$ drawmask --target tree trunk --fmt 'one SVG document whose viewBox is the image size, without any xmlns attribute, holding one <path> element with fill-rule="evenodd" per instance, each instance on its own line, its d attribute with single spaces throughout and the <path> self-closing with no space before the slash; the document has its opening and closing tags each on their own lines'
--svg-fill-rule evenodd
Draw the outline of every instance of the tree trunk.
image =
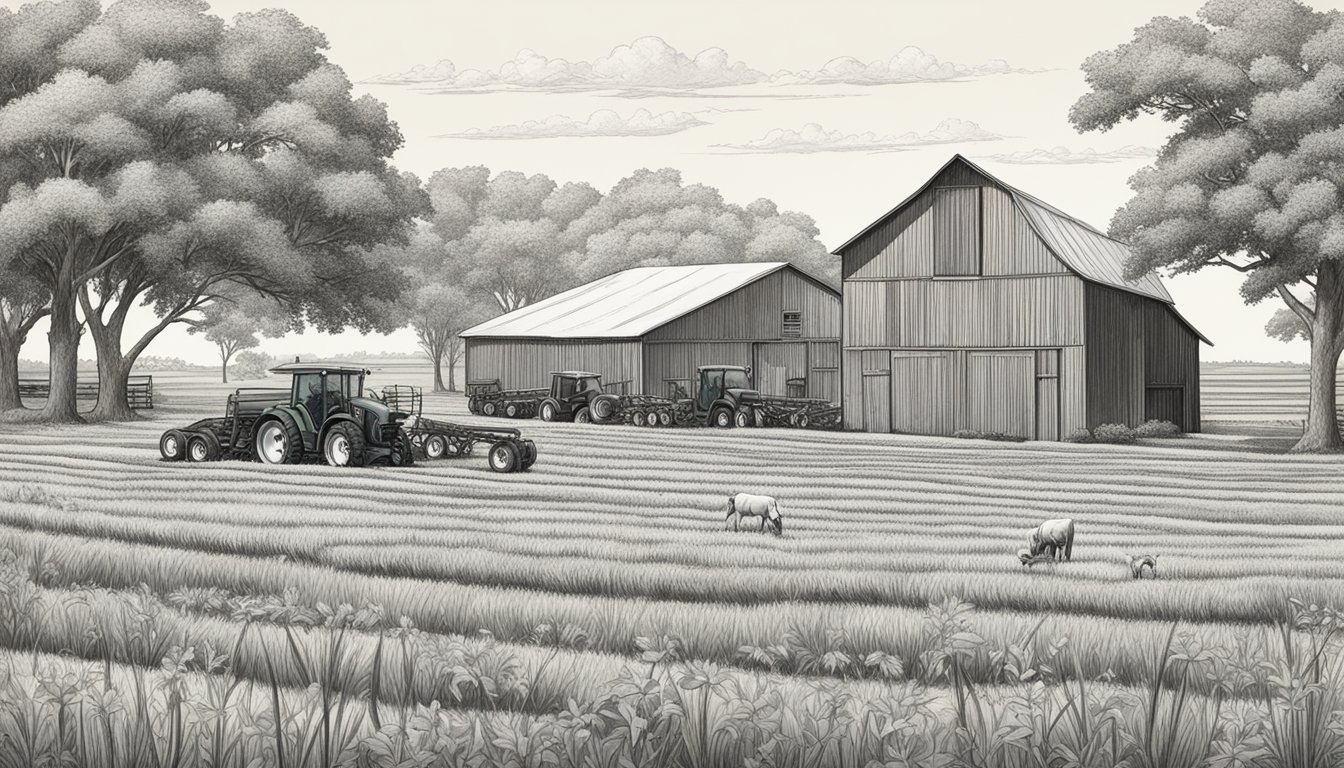
<svg viewBox="0 0 1344 768">
<path fill-rule="evenodd" d="M 1338 269 L 1328 264 L 1322 264 L 1317 277 L 1317 301 L 1312 320 L 1309 410 L 1304 434 L 1291 451 L 1301 453 L 1337 452 L 1344 449 L 1336 413 L 1336 385 L 1337 367 L 1344 348 L 1344 289 Z"/>
<path fill-rule="evenodd" d="M 227 371 L 227 366 L 228 364 L 226 360 L 222 365 L 222 383 L 228 384 Z"/>
<path fill-rule="evenodd" d="M 0 411 L 23 408 L 18 385 L 18 359 L 23 339 L 11 340 L 6 333 L 0 331 Z"/>
<path fill-rule="evenodd" d="M 89 326 L 97 352 L 98 376 L 98 398 L 90 417 L 100 421 L 126 421 L 138 419 L 136 412 L 130 408 L 128 401 L 128 380 L 135 358 L 124 355 L 121 348 L 121 323 L 115 320 L 105 325 L 90 321 Z"/>
<path fill-rule="evenodd" d="M 442 374 L 442 360 L 443 354 L 441 348 L 433 358 L 434 368 L 434 377 L 433 390 L 435 393 L 448 391 L 444 385 Z"/>
<path fill-rule="evenodd" d="M 455 371 L 456 363 L 454 360 L 449 367 L 449 372 L 448 391 L 453 392 L 458 391 L 455 380 Z"/>
<path fill-rule="evenodd" d="M 78 358 L 81 330 L 76 308 L 78 300 L 70 279 L 60 279 L 52 295 L 49 338 L 49 388 L 48 397 L 39 417 L 41 421 L 56 422 L 77 422 L 82 421 L 78 411 L 77 392 L 78 374 Z"/>
</svg>

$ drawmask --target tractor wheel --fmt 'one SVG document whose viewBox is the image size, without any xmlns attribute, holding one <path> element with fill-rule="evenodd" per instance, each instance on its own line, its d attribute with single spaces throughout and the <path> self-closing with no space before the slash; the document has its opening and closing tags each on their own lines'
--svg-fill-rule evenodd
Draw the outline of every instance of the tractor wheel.
<svg viewBox="0 0 1344 768">
<path fill-rule="evenodd" d="M 558 410 L 554 402 L 547 400 L 542 403 L 540 407 L 540 417 L 543 422 L 553 422 L 557 420 Z"/>
<path fill-rule="evenodd" d="M 645 421 L 645 425 L 649 427 L 658 427 L 660 419 L 657 411 L 650 411 L 646 413 Z"/>
<path fill-rule="evenodd" d="M 397 435 L 393 440 L 391 453 L 388 460 L 392 466 L 404 467 L 413 465 L 415 461 L 414 450 L 411 439 L 404 429 L 399 429 Z"/>
<path fill-rule="evenodd" d="M 524 440 L 519 442 L 522 447 L 521 471 L 528 471 L 537 459 L 537 450 L 534 442 L 530 440 Z"/>
<path fill-rule="evenodd" d="M 645 425 L 646 415 L 643 411 L 635 411 L 631 417 L 632 426 L 641 427 Z"/>
<path fill-rule="evenodd" d="M 365 440 L 359 428 L 349 422 L 338 422 L 329 428 L 322 442 L 322 457 L 329 466 L 344 467 L 352 467 L 363 466 L 365 459 Z"/>
<path fill-rule="evenodd" d="M 302 436 L 297 427 L 277 419 L 269 419 L 258 428 L 253 448 L 255 456 L 263 463 L 276 465 L 281 464 L 297 464 L 302 460 L 303 452 Z"/>
<path fill-rule="evenodd" d="M 518 445 L 506 439 L 493 444 L 489 452 L 488 461 L 490 467 L 493 471 L 503 473 L 513 472 L 518 468 L 521 457 Z"/>
<path fill-rule="evenodd" d="M 514 419 L 519 418 L 520 414 L 520 408 L 519 404 L 512 402 L 505 404 L 504 410 L 504 414 L 507 418 Z"/>
<path fill-rule="evenodd" d="M 590 404 L 591 413 L 597 421 L 605 422 L 613 419 L 619 413 L 620 407 L 620 401 L 616 396 L 608 394 L 603 394 L 594 398 Z"/>
<path fill-rule="evenodd" d="M 727 429 L 734 426 L 734 418 L 733 413 L 729 408 L 723 407 L 719 407 L 712 412 L 710 422 L 712 425 L 721 429 Z"/>
<path fill-rule="evenodd" d="M 489 417 L 495 416 L 497 411 L 497 404 L 493 401 L 487 401 L 482 403 L 480 408 L 482 415 Z"/>
<path fill-rule="evenodd" d="M 162 458 L 167 461 L 179 461 L 185 457 L 186 437 L 180 430 L 171 429 L 162 433 L 159 443 L 159 447 Z"/>
<path fill-rule="evenodd" d="M 423 447 L 425 458 L 432 460 L 444 458 L 448 450 L 448 443 L 444 435 L 434 434 L 429 436 L 424 440 Z"/>
<path fill-rule="evenodd" d="M 658 412 L 657 416 L 660 425 L 664 427 L 668 427 L 672 426 L 674 419 L 672 412 L 665 409 Z"/>
<path fill-rule="evenodd" d="M 473 396 L 468 399 L 468 412 L 474 415 L 480 413 L 480 406 L 479 399 Z"/>
<path fill-rule="evenodd" d="M 186 449 L 186 458 L 188 462 L 199 463 L 219 460 L 221 452 L 218 441 L 212 433 L 201 432 L 192 434 L 187 440 Z"/>
<path fill-rule="evenodd" d="M 734 421 L 735 425 L 740 428 L 744 428 L 751 425 L 751 419 L 749 413 L 745 411 L 739 411 L 735 414 Z"/>
<path fill-rule="evenodd" d="M 574 423 L 587 424 L 592 423 L 593 419 L 590 409 L 586 405 L 574 412 Z"/>
</svg>

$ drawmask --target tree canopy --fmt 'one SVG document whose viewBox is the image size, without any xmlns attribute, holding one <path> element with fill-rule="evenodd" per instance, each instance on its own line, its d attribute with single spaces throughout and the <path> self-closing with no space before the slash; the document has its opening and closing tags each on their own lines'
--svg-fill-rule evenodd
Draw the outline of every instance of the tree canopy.
<svg viewBox="0 0 1344 768">
<path fill-rule="evenodd" d="M 1156 115 L 1176 126 L 1154 163 L 1131 179 L 1135 195 L 1112 219 L 1111 234 L 1130 243 L 1135 254 L 1127 269 L 1132 277 L 1159 267 L 1189 273 L 1214 265 L 1245 273 L 1241 297 L 1250 304 L 1277 294 L 1311 331 L 1313 376 L 1308 426 L 1298 450 L 1335 450 L 1343 446 L 1335 422 L 1335 368 L 1344 345 L 1344 210 L 1340 206 L 1344 172 L 1344 15 L 1318 12 L 1294 0 L 1210 0 L 1200 10 L 1196 19 L 1159 17 L 1135 31 L 1132 41 L 1089 57 L 1082 66 L 1090 89 L 1072 108 L 1070 118 L 1079 131 L 1104 130 L 1144 115 Z M 1316 293 L 1314 307 L 1303 298 L 1306 292 Z"/>
</svg>

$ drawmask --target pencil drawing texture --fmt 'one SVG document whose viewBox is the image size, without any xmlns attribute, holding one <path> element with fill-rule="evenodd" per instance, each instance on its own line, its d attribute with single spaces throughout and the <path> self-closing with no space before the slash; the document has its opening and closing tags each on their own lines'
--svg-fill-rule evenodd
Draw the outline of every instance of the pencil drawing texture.
<svg viewBox="0 0 1344 768">
<path fill-rule="evenodd" d="M 322 3 L 309 0 L 17 0 L 0 4 L 0 767 L 947 768 L 1324 768 L 1344 764 L 1344 487 L 1336 379 L 1343 343 L 1344 14 L 1328 0 L 1133 0 L 1127 3 L 781 3 Z"/>
</svg>

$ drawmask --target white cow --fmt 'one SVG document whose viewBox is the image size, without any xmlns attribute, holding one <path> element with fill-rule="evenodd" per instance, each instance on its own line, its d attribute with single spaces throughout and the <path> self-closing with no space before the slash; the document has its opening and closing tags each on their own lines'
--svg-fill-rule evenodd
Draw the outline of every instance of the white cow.
<svg viewBox="0 0 1344 768">
<path fill-rule="evenodd" d="M 1030 536 L 1030 551 L 1032 556 L 1037 556 L 1048 553 L 1052 559 L 1059 558 L 1070 560 L 1074 541 L 1075 525 L 1073 519 L 1054 519 L 1045 521 Z"/>
<path fill-rule="evenodd" d="M 740 530 L 741 519 L 749 517 L 757 517 L 761 518 L 760 531 L 764 532 L 768 524 L 776 536 L 782 535 L 783 522 L 778 503 L 774 497 L 743 493 L 739 493 L 729 497 L 725 526 L 726 530 L 728 520 L 733 520 L 735 531 Z"/>
</svg>

